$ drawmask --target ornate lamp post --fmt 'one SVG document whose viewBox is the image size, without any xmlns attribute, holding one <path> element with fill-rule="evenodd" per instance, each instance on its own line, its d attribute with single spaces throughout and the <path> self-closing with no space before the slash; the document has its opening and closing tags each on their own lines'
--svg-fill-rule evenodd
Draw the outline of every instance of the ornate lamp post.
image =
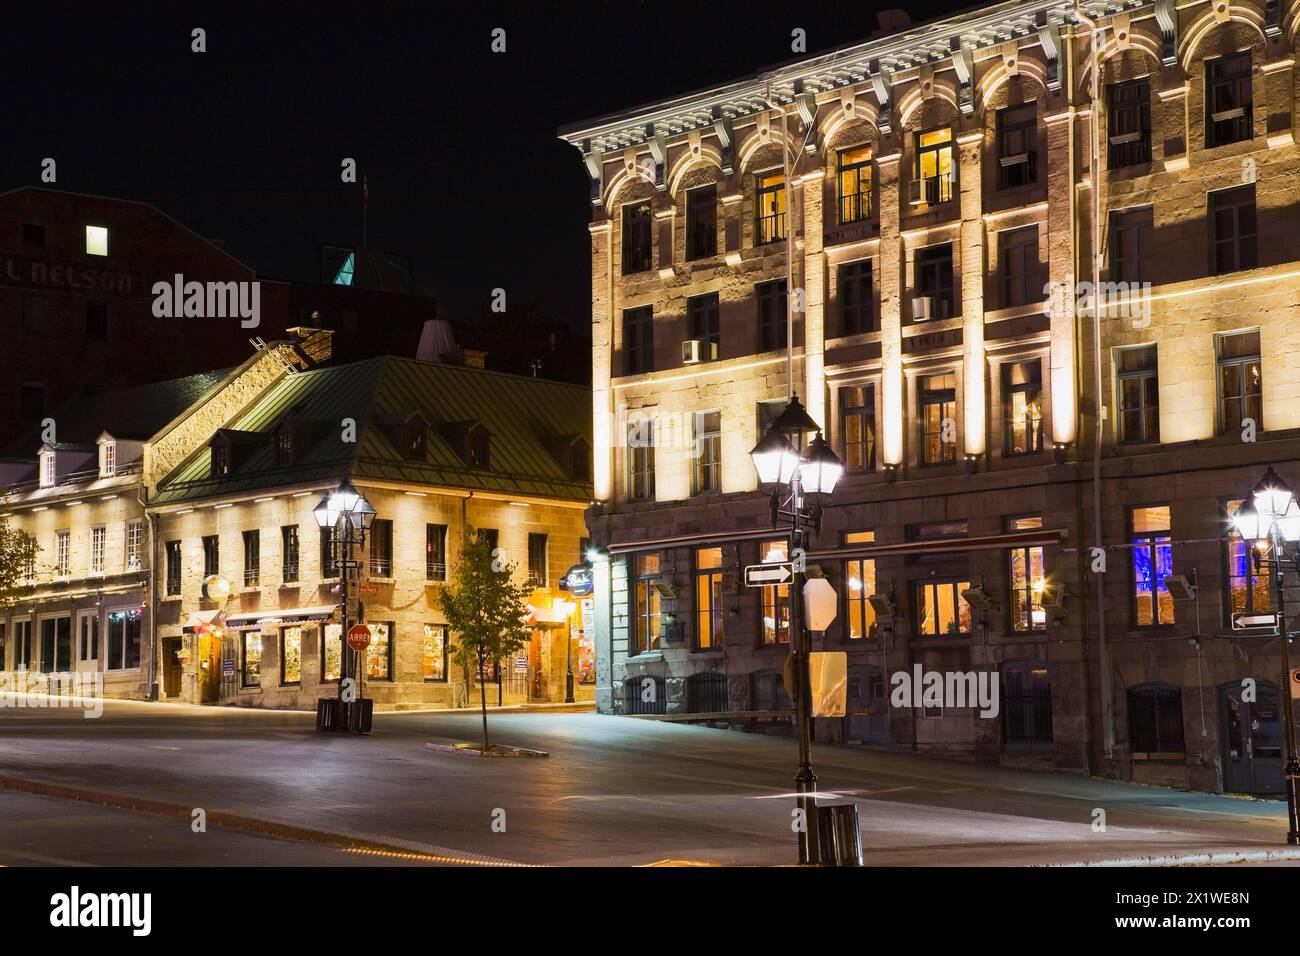
<svg viewBox="0 0 1300 956">
<path fill-rule="evenodd" d="M 772 525 L 774 531 L 784 518 L 789 522 L 787 557 L 793 562 L 793 576 L 790 586 L 790 620 L 792 661 L 795 680 L 796 729 L 799 745 L 799 767 L 794 781 L 804 826 L 799 834 L 799 863 L 817 864 L 820 856 L 816 828 L 816 778 L 811 765 L 811 704 L 808 637 L 803 618 L 802 591 L 805 576 L 802 555 L 806 549 L 808 528 L 820 533 L 822 513 L 821 495 L 830 495 L 842 474 L 843 465 L 822 437 L 820 426 L 808 415 L 795 394 L 750 453 L 761 487 L 769 493 Z M 809 435 L 814 435 L 801 454 L 798 450 Z"/>
<path fill-rule="evenodd" d="M 350 710 L 347 699 L 347 688 L 356 686 L 356 671 L 354 653 L 348 645 L 350 583 L 353 569 L 359 567 L 360 562 L 353 559 L 354 548 L 364 548 L 367 534 L 376 512 L 372 505 L 346 478 L 337 489 L 325 495 L 312 512 L 321 530 L 332 529 L 331 549 L 340 571 L 341 591 L 340 671 L 336 717 L 333 730 L 346 733 L 351 729 Z"/>
<path fill-rule="evenodd" d="M 1291 694 L 1291 671 L 1285 597 L 1284 569 L 1288 565 L 1300 572 L 1300 507 L 1290 487 L 1270 468 L 1233 516 L 1233 523 L 1244 541 L 1253 541 L 1256 565 L 1265 564 L 1276 587 L 1282 675 L 1281 688 L 1286 746 L 1285 776 L 1288 807 L 1287 844 L 1300 846 L 1300 808 L 1297 801 L 1297 779 L 1300 775 L 1300 762 L 1297 758 L 1294 706 Z"/>
</svg>

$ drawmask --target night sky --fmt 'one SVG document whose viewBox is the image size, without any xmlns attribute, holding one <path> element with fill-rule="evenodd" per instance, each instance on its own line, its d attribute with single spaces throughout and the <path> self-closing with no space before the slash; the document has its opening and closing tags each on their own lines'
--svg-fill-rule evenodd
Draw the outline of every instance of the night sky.
<svg viewBox="0 0 1300 956">
<path fill-rule="evenodd" d="M 370 181 L 369 244 L 413 257 L 418 290 L 436 295 L 443 315 L 458 320 L 484 308 L 494 286 L 539 303 L 543 312 L 581 328 L 589 316 L 588 184 L 579 153 L 555 137 L 558 126 L 745 75 L 791 58 L 790 30 L 805 28 L 810 53 L 865 39 L 875 28 L 875 7 L 825 4 L 538 3 L 281 5 L 194 4 L 100 6 L 85 14 L 61 3 L 53 13 L 20 18 L 6 11 L 1 35 L 0 190 L 38 183 L 42 157 L 57 159 L 57 188 L 150 201 L 206 237 L 222 240 L 230 251 L 265 276 L 315 280 L 319 242 L 358 244 L 361 232 L 361 187 L 340 182 L 341 160 L 353 156 Z M 192 28 L 207 29 L 207 53 L 190 53 Z M 507 30 L 507 53 L 490 52 L 491 30 Z M 907 8 L 917 22 L 936 11 Z"/>
</svg>

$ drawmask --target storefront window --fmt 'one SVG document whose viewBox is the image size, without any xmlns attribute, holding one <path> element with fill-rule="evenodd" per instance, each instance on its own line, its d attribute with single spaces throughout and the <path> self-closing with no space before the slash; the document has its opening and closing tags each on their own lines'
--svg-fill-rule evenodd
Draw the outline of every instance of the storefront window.
<svg viewBox="0 0 1300 956">
<path fill-rule="evenodd" d="M 425 681 L 447 681 L 447 629 L 445 625 L 425 624 L 424 631 L 423 676 Z"/>
<path fill-rule="evenodd" d="M 285 685 L 301 684 L 302 675 L 302 627 L 290 627 L 282 629 L 281 644 L 281 683 Z"/>
<path fill-rule="evenodd" d="M 108 670 L 131 669 L 140 667 L 141 629 L 142 608 L 132 608 L 113 611 L 108 614 Z"/>
<path fill-rule="evenodd" d="M 763 645 L 789 644 L 790 640 L 790 584 L 764 586 L 761 590 L 762 597 L 761 640 Z M 760 558 L 764 563 L 785 562 L 788 558 L 787 543 L 783 541 L 764 542 L 760 547 Z"/>
<path fill-rule="evenodd" d="M 262 635 L 255 631 L 251 631 L 243 633 L 243 665 L 241 679 L 241 687 L 260 687 L 260 671 L 262 656 Z"/>
<path fill-rule="evenodd" d="M 342 628 L 340 624 L 328 624 L 323 627 L 324 634 L 322 644 L 322 664 L 321 673 L 323 682 L 331 682 L 340 680 L 342 665 Z"/>
<path fill-rule="evenodd" d="M 391 649 L 390 636 L 392 627 L 391 623 L 368 623 L 371 633 L 371 642 L 366 652 L 366 679 L 391 680 Z"/>
</svg>

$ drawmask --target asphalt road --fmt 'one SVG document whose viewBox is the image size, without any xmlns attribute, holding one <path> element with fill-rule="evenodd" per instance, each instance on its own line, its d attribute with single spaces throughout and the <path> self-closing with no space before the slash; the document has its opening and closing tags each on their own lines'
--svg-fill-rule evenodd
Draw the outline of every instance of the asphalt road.
<svg viewBox="0 0 1300 956">
<path fill-rule="evenodd" d="M 102 717 L 90 721 L 74 711 L 0 707 L 0 775 L 120 797 L 140 797 L 205 811 L 210 820 L 233 814 L 286 827 L 328 831 L 420 853 L 444 863 L 631 865 L 667 861 L 743 864 L 793 863 L 792 794 L 795 748 L 793 740 L 583 713 L 496 714 L 489 719 L 494 741 L 549 751 L 550 758 L 478 758 L 425 747 L 478 738 L 476 714 L 380 714 L 371 737 L 317 735 L 311 714 L 109 702 Z M 867 863 L 896 865 L 968 865 L 1097 862 L 1143 855 L 1162 858 L 1222 848 L 1281 849 L 1286 825 L 1282 804 L 868 751 L 859 748 L 818 745 L 813 758 L 822 793 L 858 803 Z M 298 864 L 400 861 L 210 827 L 205 835 L 190 834 L 189 822 L 0 791 L 0 862 L 42 862 L 35 857 L 129 864 L 265 863 Z M 1094 828 L 1098 808 L 1105 813 L 1105 831 Z M 37 822 L 29 831 L 17 823 L 26 814 Z"/>
</svg>

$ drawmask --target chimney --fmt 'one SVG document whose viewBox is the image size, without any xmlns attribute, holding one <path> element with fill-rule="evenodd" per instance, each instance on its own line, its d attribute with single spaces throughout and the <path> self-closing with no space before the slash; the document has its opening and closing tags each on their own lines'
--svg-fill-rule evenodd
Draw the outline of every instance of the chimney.
<svg viewBox="0 0 1300 956">
<path fill-rule="evenodd" d="M 440 355 L 440 361 L 444 364 L 482 369 L 486 368 L 486 351 L 472 349 L 458 348 L 451 351 L 445 352 Z"/>
<path fill-rule="evenodd" d="M 311 366 L 318 366 L 327 362 L 332 358 L 332 330 L 298 326 L 285 330 L 294 336 L 294 343 L 300 352 L 308 361 Z"/>
</svg>

